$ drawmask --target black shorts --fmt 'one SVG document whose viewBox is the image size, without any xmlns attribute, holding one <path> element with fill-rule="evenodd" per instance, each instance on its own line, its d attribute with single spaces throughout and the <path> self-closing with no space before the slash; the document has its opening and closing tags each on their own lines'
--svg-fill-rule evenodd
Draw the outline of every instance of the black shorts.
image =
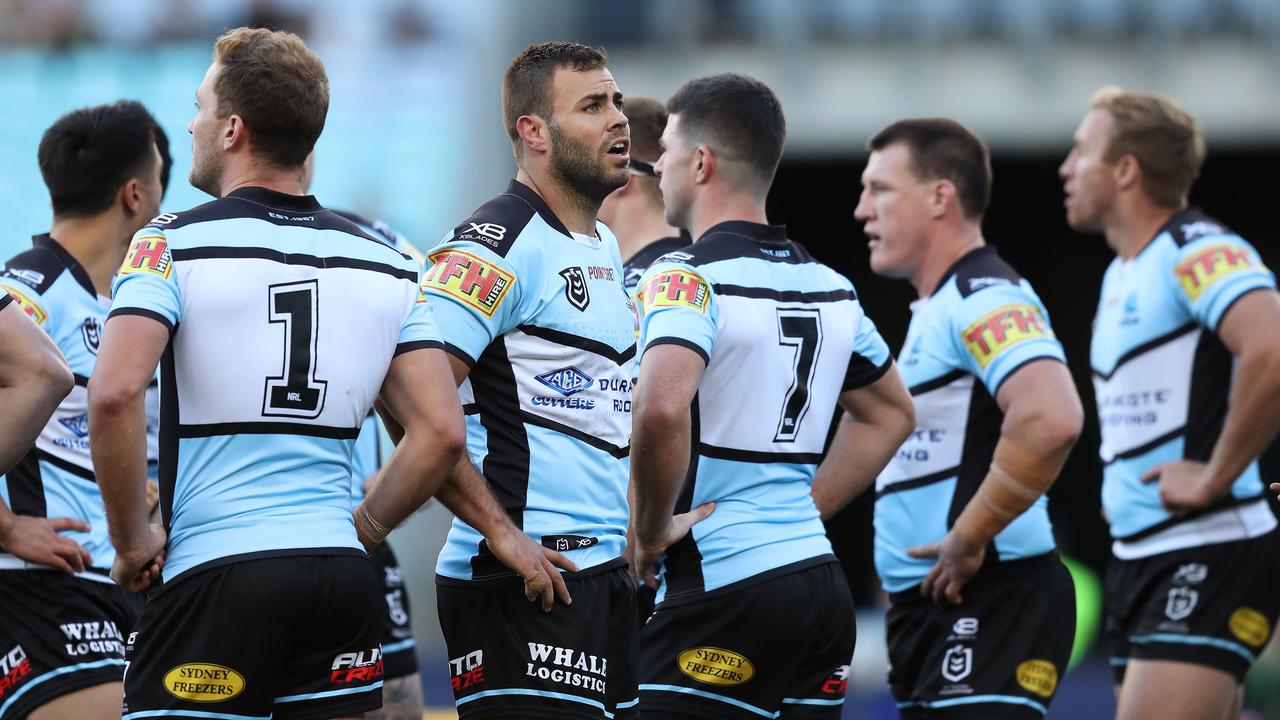
<svg viewBox="0 0 1280 720">
<path fill-rule="evenodd" d="M 253 717 L 302 720 L 354 715 L 380 708 L 383 667 L 380 650 L 382 599 L 372 566 L 365 557 L 341 555 L 300 555 L 239 561 L 197 572 L 151 594 L 127 646 L 124 720 L 155 716 L 155 711 L 187 711 L 198 717 Z"/>
<path fill-rule="evenodd" d="M 75 577 L 56 570 L 0 570 L 0 719 L 24 719 L 31 711 L 63 695 L 100 684 L 121 682 L 125 664 L 124 649 L 126 636 L 132 630 L 143 602 L 140 595 L 124 590 L 105 578 L 103 582 Z"/>
<path fill-rule="evenodd" d="M 1112 559 L 1106 577 L 1106 633 L 1116 683 L 1122 682 L 1128 659 L 1179 661 L 1221 669 L 1242 680 L 1270 638 L 1280 612 L 1280 529 L 1257 538 L 1184 549 L 1127 561 Z"/>
<path fill-rule="evenodd" d="M 937 604 L 920 595 L 917 588 L 891 595 L 891 605 L 885 620 L 890 665 L 889 684 L 904 720 L 931 718 L 1043 718 L 1070 660 L 1075 631 L 1076 611 L 1073 579 L 1055 552 L 1050 554 L 992 565 L 980 571 L 965 587 L 963 605 Z"/>
<path fill-rule="evenodd" d="M 527 601 L 520 578 L 468 582 L 437 576 L 438 612 L 449 655 L 449 670 L 460 719 L 534 719 L 559 720 L 570 718 L 633 720 L 638 717 L 634 657 L 637 631 L 634 584 L 620 558 L 576 574 L 563 575 L 572 599 L 572 605 L 556 604 L 549 614 L 542 611 L 540 603 Z"/>
<path fill-rule="evenodd" d="M 640 670 L 641 707 L 643 718 L 702 718 L 731 720 L 765 717 L 798 718 L 840 718 L 855 641 L 854 607 L 840 563 L 831 558 L 795 570 L 722 588 L 696 600 L 660 604 L 641 631 Z"/>
<path fill-rule="evenodd" d="M 381 584 L 381 594 L 385 601 L 385 611 L 382 626 L 382 647 L 384 667 L 384 681 L 416 674 L 418 670 L 415 642 L 411 624 L 412 617 L 409 599 L 403 581 L 398 561 L 390 546 L 385 542 L 378 545 L 369 556 Z"/>
</svg>

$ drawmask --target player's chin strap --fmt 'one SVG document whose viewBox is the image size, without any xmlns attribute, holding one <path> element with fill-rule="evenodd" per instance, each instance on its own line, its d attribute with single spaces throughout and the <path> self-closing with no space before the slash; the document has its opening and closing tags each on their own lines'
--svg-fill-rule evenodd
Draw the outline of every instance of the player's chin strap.
<svg viewBox="0 0 1280 720">
<path fill-rule="evenodd" d="M 383 542 L 391 529 L 373 518 L 365 504 L 361 503 L 354 512 L 355 525 L 358 537 L 362 544 L 367 548 L 371 548 Z"/>
<path fill-rule="evenodd" d="M 954 532 L 984 546 L 1014 519 L 1031 507 L 1053 483 L 1060 471 L 1065 460 L 1032 451 L 1007 436 L 1002 436 L 997 444 L 988 473 L 975 494 L 973 501 L 969 502 L 955 522 Z"/>
</svg>

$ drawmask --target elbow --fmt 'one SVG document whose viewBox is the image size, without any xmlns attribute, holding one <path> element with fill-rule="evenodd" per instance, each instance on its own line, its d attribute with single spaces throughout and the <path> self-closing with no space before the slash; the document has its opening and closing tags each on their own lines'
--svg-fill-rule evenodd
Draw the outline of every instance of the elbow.
<svg viewBox="0 0 1280 720">
<path fill-rule="evenodd" d="M 1036 429 L 1037 444 L 1058 454 L 1066 455 L 1073 448 L 1080 436 L 1083 424 L 1083 411 L 1077 398 L 1071 402 L 1065 403 L 1049 412 L 1044 412 L 1034 422 Z"/>
<path fill-rule="evenodd" d="M 90 379 L 88 385 L 88 402 L 90 417 L 100 416 L 118 416 L 124 413 L 131 404 L 137 400 L 146 388 L 132 388 L 123 383 L 105 378 L 99 374 L 94 374 Z"/>
<path fill-rule="evenodd" d="M 914 403 L 908 395 L 904 402 L 900 402 L 895 405 L 895 412 L 893 418 L 893 427 L 899 443 L 905 441 L 916 428 L 917 422 Z"/>
<path fill-rule="evenodd" d="M 646 429 L 672 427 L 683 420 L 687 422 L 690 411 L 690 404 L 678 402 L 669 397 L 665 397 L 659 394 L 645 394 L 637 397 L 633 405 L 633 426 L 637 429 L 644 428 Z"/>
<path fill-rule="evenodd" d="M 451 466 L 458 461 L 466 447 L 466 425 L 459 405 L 455 412 L 438 411 L 427 414 L 404 426 L 404 435 L 401 444 L 411 447 L 430 447 L 442 463 Z"/>
<path fill-rule="evenodd" d="M 49 388 L 49 392 L 59 402 L 72 392 L 75 383 L 74 376 L 67 364 L 60 354 L 51 354 L 47 361 L 40 370 L 40 379 L 41 386 Z"/>
</svg>

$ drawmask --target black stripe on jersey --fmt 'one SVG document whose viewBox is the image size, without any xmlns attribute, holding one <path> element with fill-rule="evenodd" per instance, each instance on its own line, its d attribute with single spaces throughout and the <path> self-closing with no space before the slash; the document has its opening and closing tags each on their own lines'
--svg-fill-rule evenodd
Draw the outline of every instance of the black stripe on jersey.
<svg viewBox="0 0 1280 720">
<path fill-rule="evenodd" d="M 994 247 L 985 245 L 967 253 L 955 262 L 944 274 L 933 294 L 935 295 L 954 277 L 957 289 L 963 299 L 972 294 L 986 288 L 1004 285 L 1017 285 L 1021 279 L 1017 272 L 999 256 Z"/>
<path fill-rule="evenodd" d="M 1152 350 L 1177 339 L 1190 332 L 1198 331 L 1199 326 L 1193 322 L 1184 325 L 1170 332 L 1138 345 L 1121 355 L 1110 372 L 1102 372 L 1096 368 L 1092 369 L 1093 375 L 1103 380 L 1110 380 L 1123 365 Z"/>
<path fill-rule="evenodd" d="M 89 377 L 73 373 L 73 379 L 76 386 L 82 387 L 86 387 L 89 381 Z"/>
<path fill-rule="evenodd" d="M 1218 327 L 1209 329 L 1215 333 L 1220 329 L 1222 321 L 1226 318 L 1231 309 L 1241 300 L 1252 293 L 1259 291 L 1267 291 L 1276 292 L 1276 288 L 1269 284 L 1246 289 L 1229 302 L 1219 315 L 1218 323 Z"/>
<path fill-rule="evenodd" d="M 590 446 L 608 453 L 618 459 L 627 458 L 630 450 L 629 446 L 624 447 L 618 446 L 567 425 L 562 424 L 536 415 L 522 409 L 519 414 L 524 422 L 570 436 Z"/>
<path fill-rule="evenodd" d="M 1183 455 L 1185 459 L 1207 462 L 1221 433 L 1228 408 L 1234 361 L 1233 356 L 1216 334 L 1204 332 L 1199 339 L 1193 359 L 1187 410 L 1186 430 Z"/>
<path fill-rule="evenodd" d="M 523 516 L 526 505 L 531 462 L 531 453 L 526 429 L 522 418 L 516 379 L 504 340 L 500 338 L 487 347 L 469 376 L 475 403 L 481 410 L 479 417 L 487 437 L 487 451 L 483 464 L 482 471 L 496 498 L 518 529 L 523 529 Z"/>
<path fill-rule="evenodd" d="M 647 351 L 658 345 L 675 345 L 687 348 L 695 352 L 701 357 L 705 364 L 709 364 L 709 357 L 705 350 L 695 343 L 684 338 L 672 336 L 663 336 L 650 341 L 646 347 Z"/>
<path fill-rule="evenodd" d="M 0 289 L 0 312 L 11 303 L 13 299 L 8 293 Z"/>
<path fill-rule="evenodd" d="M 0 275 L 42 294 L 49 290 L 64 272 L 70 271 L 75 280 L 93 296 L 98 297 L 92 283 L 83 267 L 56 241 L 46 234 L 32 236 L 33 247 L 9 259 Z"/>
<path fill-rule="evenodd" d="M 169 331 L 171 336 L 176 327 L 164 316 L 148 309 L 132 307 L 120 307 L 110 311 L 107 318 L 109 321 L 112 317 L 130 315 L 145 317 L 152 319 L 164 325 Z"/>
<path fill-rule="evenodd" d="M 485 248 L 501 257 L 505 257 L 536 213 L 554 230 L 570 238 L 570 233 L 536 192 L 516 180 L 511 180 L 504 192 L 481 205 L 465 220 L 454 228 L 453 233 L 448 242 L 469 242 Z"/>
<path fill-rule="evenodd" d="M 752 451 L 721 447 L 699 442 L 697 449 L 699 454 L 712 458 L 751 463 L 782 463 L 815 464 L 820 463 L 823 457 L 823 453 L 786 453 L 759 451 Z"/>
<path fill-rule="evenodd" d="M 1140 456 L 1155 449 L 1164 444 L 1183 435 L 1187 428 L 1183 426 L 1161 435 L 1140 445 L 1125 451 L 1118 453 L 1109 461 L 1103 462 L 1104 466 L 1109 465 L 1117 461 L 1124 460 Z M 1207 456 L 1203 459 L 1207 460 Z"/>
<path fill-rule="evenodd" d="M 397 344 L 393 357 L 416 350 L 425 349 L 445 349 L 445 345 L 443 342 L 431 340 L 425 340 Z"/>
<path fill-rule="evenodd" d="M 1203 508 L 1191 511 L 1183 515 L 1169 518 L 1139 531 L 1123 537 L 1113 538 L 1121 542 L 1135 542 L 1146 538 L 1181 523 L 1200 518 L 1206 515 L 1228 509 L 1235 508 L 1261 501 L 1267 504 L 1266 493 L 1261 493 L 1256 495 L 1240 498 L 1229 496 L 1224 497 Z"/>
<path fill-rule="evenodd" d="M 43 486 L 43 480 L 36 452 L 32 451 L 25 454 L 11 470 L 4 476 L 8 487 L 10 511 L 16 515 L 24 515 L 38 517 L 47 517 L 47 506 Z"/>
<path fill-rule="evenodd" d="M 33 448 L 30 454 L 35 455 L 38 460 L 49 463 L 51 465 L 76 476 L 91 481 L 96 482 L 96 478 L 93 472 L 80 466 L 58 457 L 48 452 L 39 449 Z"/>
<path fill-rule="evenodd" d="M 636 347 L 634 343 L 621 353 L 608 344 L 592 339 L 558 330 L 532 325 L 520 325 L 516 329 L 530 336 L 593 353 L 610 360 L 618 365 L 622 365 L 633 358 L 636 353 Z"/>
<path fill-rule="evenodd" d="M 467 403 L 462 405 L 464 415 L 475 415 L 479 413 L 479 407 L 474 403 Z"/>
<path fill-rule="evenodd" d="M 1024 367 L 1034 362 L 1047 360 L 1055 362 L 1066 367 L 1065 361 L 1059 358 L 1047 355 L 1042 355 L 1028 358 L 1017 364 L 1011 369 L 1005 373 L 1000 382 L 991 392 L 993 398 L 997 397 L 1000 389 L 1006 381 L 1013 377 L 1015 373 Z"/>
<path fill-rule="evenodd" d="M 946 386 L 969 375 L 968 371 L 960 370 L 954 370 L 938 377 L 918 384 L 909 388 L 909 394 L 913 396 L 921 395 Z"/>
<path fill-rule="evenodd" d="M 348 268 L 382 273 L 399 279 L 417 282 L 419 274 L 414 270 L 402 269 L 387 264 L 353 258 L 337 256 L 323 257 L 297 253 L 287 253 L 270 248 L 254 247 L 228 247 L 206 246 L 194 248 L 174 249 L 170 252 L 175 261 L 187 261 L 205 259 L 261 259 L 288 265 L 322 268 Z"/>
<path fill-rule="evenodd" d="M 171 338 L 162 356 L 160 366 L 161 401 L 158 440 L 158 482 L 160 493 L 160 503 L 161 519 L 166 531 L 170 530 L 173 514 L 173 502 L 176 485 L 179 450 L 178 421 L 180 416 L 176 378 L 175 357 L 173 343 Z"/>
<path fill-rule="evenodd" d="M 892 483 L 876 493 L 875 498 L 879 498 L 892 493 L 919 488 L 940 482 L 958 475 L 960 470 L 960 466 L 956 466 L 940 471 L 905 481 Z"/>
<path fill-rule="evenodd" d="M 850 362 L 842 387 L 842 392 L 858 389 L 869 385 L 875 382 L 885 375 L 893 363 L 892 356 L 879 366 L 874 365 L 870 360 L 855 352 L 851 355 Z"/>
<path fill-rule="evenodd" d="M 720 295 L 742 297 L 753 299 L 766 299 L 781 302 L 828 303 L 848 301 L 857 301 L 857 293 L 847 289 L 828 291 L 816 291 L 808 292 L 713 283 L 713 290 Z"/>
<path fill-rule="evenodd" d="M 1003 414 L 993 398 L 982 383 L 974 382 L 965 425 L 965 434 L 957 480 L 947 518 L 947 530 L 951 528 L 963 510 L 974 496 L 988 473 L 997 443 L 1000 437 Z M 984 566 L 999 562 L 993 539 L 988 544 Z"/>
<path fill-rule="evenodd" d="M 1155 237 L 1159 237 L 1163 232 L 1169 232 L 1177 247 L 1182 247 L 1199 238 L 1208 235 L 1237 235 L 1233 231 L 1198 208 L 1194 207 L 1188 207 L 1174 215 L 1156 232 Z"/>
<path fill-rule="evenodd" d="M 359 426 L 353 428 L 313 425 L 285 422 L 232 422 L 228 423 L 193 424 L 178 424 L 177 429 L 178 438 L 193 438 L 235 435 L 259 435 L 270 434 L 293 435 L 346 440 L 354 440 L 358 435 L 360 430 Z"/>
<path fill-rule="evenodd" d="M 460 348 L 447 341 L 443 341 L 443 347 L 446 352 L 464 362 L 468 368 L 473 368 L 476 363 L 476 359 L 472 357 Z"/>
<path fill-rule="evenodd" d="M 667 584 L 666 599 L 688 593 L 700 593 L 706 589 L 702 566 L 702 556 L 693 535 L 690 531 L 669 547 L 663 564 L 665 569 L 664 580 Z M 691 404 L 691 443 L 690 462 L 673 510 L 676 515 L 692 510 L 692 500 L 697 480 L 698 450 L 700 443 L 700 420 L 699 399 L 696 393 Z"/>
</svg>

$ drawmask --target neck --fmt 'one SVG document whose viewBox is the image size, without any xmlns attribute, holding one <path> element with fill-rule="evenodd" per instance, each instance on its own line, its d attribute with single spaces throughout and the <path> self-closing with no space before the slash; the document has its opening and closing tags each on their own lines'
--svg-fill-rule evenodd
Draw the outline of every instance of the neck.
<svg viewBox="0 0 1280 720">
<path fill-rule="evenodd" d="M 132 232 L 115 212 L 107 212 L 95 216 L 64 218 L 55 217 L 50 229 L 50 235 L 84 268 L 92 282 L 96 293 L 103 296 L 110 296 L 112 279 L 123 261 Z"/>
<path fill-rule="evenodd" d="M 934 294 L 945 273 L 960 259 L 970 252 L 985 245 L 979 223 L 965 223 L 942 236 L 932 240 L 921 264 L 910 277 L 910 281 L 917 291 L 919 297 L 924 298 Z"/>
<path fill-rule="evenodd" d="M 764 199 L 745 194 L 720 193 L 712 195 L 706 202 L 696 203 L 692 209 L 689 229 L 694 239 L 699 239 L 709 229 L 720 223 L 731 221 L 743 221 L 761 224 L 768 224 Z"/>
<path fill-rule="evenodd" d="M 624 263 L 649 244 L 659 239 L 679 235 L 679 230 L 669 225 L 666 221 L 662 209 L 652 207 L 645 199 L 641 198 L 634 203 L 619 203 L 615 211 L 614 221 L 610 228 L 617 239 L 620 253 Z"/>
<path fill-rule="evenodd" d="M 522 167 L 517 172 L 516 179 L 535 190 L 559 220 L 572 232 L 590 236 L 595 236 L 595 224 L 601 201 L 593 201 L 553 178 L 548 172 L 529 171 Z"/>
<path fill-rule="evenodd" d="M 221 186 L 221 198 L 240 188 L 247 187 L 261 187 L 286 194 L 302 196 L 306 194 L 303 183 L 303 168 L 280 168 L 262 163 L 251 158 L 242 165 L 230 168 L 224 173 Z"/>
<path fill-rule="evenodd" d="M 1159 229 L 1176 213 L 1184 208 L 1170 208 L 1158 206 L 1141 200 L 1124 210 L 1113 213 L 1104 223 L 1104 232 L 1107 243 L 1121 259 L 1127 260 L 1137 256 L 1154 238 Z"/>
</svg>

